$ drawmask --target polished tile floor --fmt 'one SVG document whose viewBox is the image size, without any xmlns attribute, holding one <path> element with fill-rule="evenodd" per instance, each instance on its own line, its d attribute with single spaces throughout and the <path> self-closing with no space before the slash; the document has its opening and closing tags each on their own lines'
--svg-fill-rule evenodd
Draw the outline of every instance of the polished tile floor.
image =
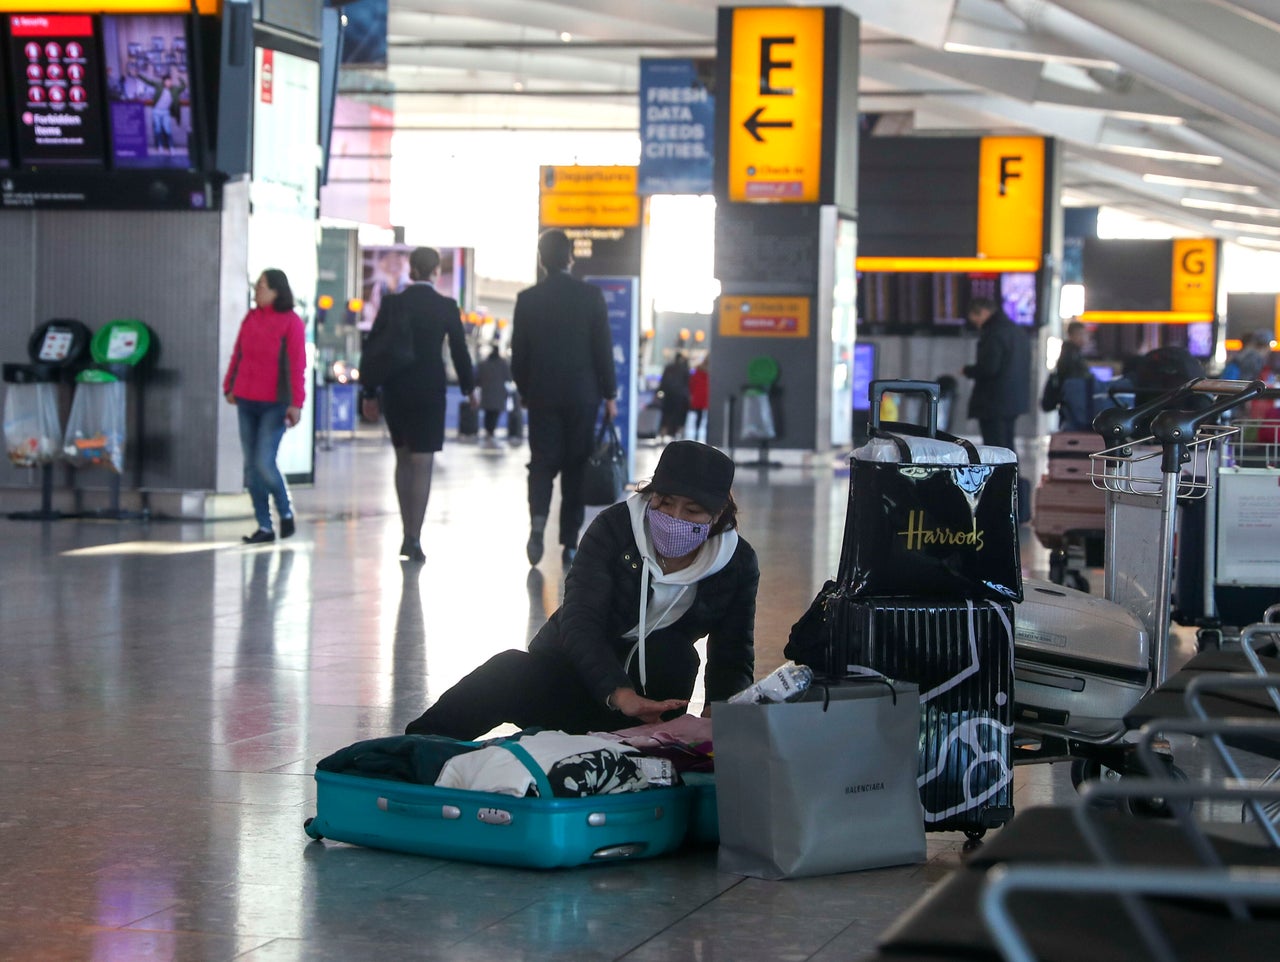
<svg viewBox="0 0 1280 962">
<path fill-rule="evenodd" d="M 878 932 L 960 861 L 962 835 L 934 835 L 924 865 L 776 884 L 717 873 L 714 850 L 692 850 L 658 860 L 549 872 L 493 868 L 308 841 L 301 824 L 313 811 L 315 762 L 350 741 L 394 733 L 459 676 L 496 651 L 523 644 L 558 602 L 563 578 L 557 551 L 531 571 L 525 561 L 524 449 L 450 442 L 438 461 L 420 567 L 400 564 L 389 449 L 373 433 L 318 452 L 316 487 L 296 491 L 299 535 L 286 543 L 249 549 L 238 544 L 252 522 L 0 522 L 0 960 L 343 960 L 735 960 L 849 960 L 871 955 Z M 738 472 L 743 531 L 762 557 L 757 666 L 760 675 L 779 664 L 787 632 L 837 563 L 848 480 L 829 468 Z M 1015 801 L 1019 806 L 1071 797 L 1066 767 L 1019 768 Z M 641 476 L 654 464 L 656 448 L 641 451 Z M 1027 548 L 1027 564 L 1035 568 L 1043 553 Z"/>
</svg>

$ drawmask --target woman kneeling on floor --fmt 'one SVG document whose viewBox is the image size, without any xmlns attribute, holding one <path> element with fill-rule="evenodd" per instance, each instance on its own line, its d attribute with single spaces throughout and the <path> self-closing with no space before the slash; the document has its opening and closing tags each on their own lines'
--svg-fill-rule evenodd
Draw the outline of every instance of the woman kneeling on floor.
<svg viewBox="0 0 1280 962">
<path fill-rule="evenodd" d="M 432 707 L 406 727 L 407 734 L 433 734 L 471 741 L 503 723 L 578 733 L 615 730 L 685 713 L 701 662 L 693 643 L 707 636 L 706 703 L 725 700 L 753 682 L 755 598 L 760 574 L 755 552 L 736 530 L 737 508 L 730 491 L 735 465 L 724 453 L 697 441 L 674 441 L 664 449 L 652 479 L 624 501 L 602 511 L 587 529 L 566 579 L 564 602 L 530 641 L 528 651 L 510 650 L 496 655 L 441 695 Z"/>
</svg>

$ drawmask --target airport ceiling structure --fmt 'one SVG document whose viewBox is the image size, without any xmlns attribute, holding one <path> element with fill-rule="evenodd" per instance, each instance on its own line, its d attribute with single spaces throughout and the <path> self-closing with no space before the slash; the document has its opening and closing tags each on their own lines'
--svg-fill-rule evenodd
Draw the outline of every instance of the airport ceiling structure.
<svg viewBox="0 0 1280 962">
<path fill-rule="evenodd" d="M 1057 138 L 1063 146 L 1063 203 L 1070 206 L 1108 205 L 1195 233 L 1280 251 L 1280 0 L 845 0 L 841 5 L 861 19 L 859 111 L 877 116 L 872 135 L 965 136 L 1029 133 Z M 639 131 L 639 62 L 642 57 L 714 57 L 718 3 L 713 0 L 389 0 L 387 67 L 344 67 L 343 94 L 393 90 L 397 129 L 600 130 Z"/>
</svg>

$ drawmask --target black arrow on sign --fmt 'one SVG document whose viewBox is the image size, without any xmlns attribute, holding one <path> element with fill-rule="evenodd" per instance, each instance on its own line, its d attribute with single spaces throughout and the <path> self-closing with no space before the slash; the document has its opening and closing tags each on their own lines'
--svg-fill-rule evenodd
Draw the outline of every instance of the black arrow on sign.
<svg viewBox="0 0 1280 962">
<path fill-rule="evenodd" d="M 766 121 L 759 119 L 765 107 L 761 105 L 743 123 L 744 127 L 757 142 L 764 142 L 764 138 L 757 132 L 762 128 L 790 128 L 794 125 L 791 120 L 781 121 Z"/>
</svg>

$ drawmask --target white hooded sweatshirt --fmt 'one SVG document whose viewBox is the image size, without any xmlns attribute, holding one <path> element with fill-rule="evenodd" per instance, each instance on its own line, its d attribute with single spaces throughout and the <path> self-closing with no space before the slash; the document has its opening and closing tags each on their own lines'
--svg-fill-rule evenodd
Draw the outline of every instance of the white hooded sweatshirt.
<svg viewBox="0 0 1280 962">
<path fill-rule="evenodd" d="M 628 671 L 633 657 L 638 654 L 641 691 L 643 695 L 647 679 L 645 652 L 646 637 L 649 633 L 675 623 L 691 606 L 696 596 L 696 583 L 724 568 L 736 552 L 739 538 L 736 529 L 729 529 L 708 539 L 700 548 L 689 566 L 668 574 L 663 572 L 658 562 L 646 517 L 649 501 L 645 495 L 634 493 L 627 498 L 633 532 L 644 561 L 640 587 L 639 624 L 622 636 L 637 641 L 629 652 L 623 668 Z M 654 595 L 649 599 L 650 585 Z"/>
</svg>

